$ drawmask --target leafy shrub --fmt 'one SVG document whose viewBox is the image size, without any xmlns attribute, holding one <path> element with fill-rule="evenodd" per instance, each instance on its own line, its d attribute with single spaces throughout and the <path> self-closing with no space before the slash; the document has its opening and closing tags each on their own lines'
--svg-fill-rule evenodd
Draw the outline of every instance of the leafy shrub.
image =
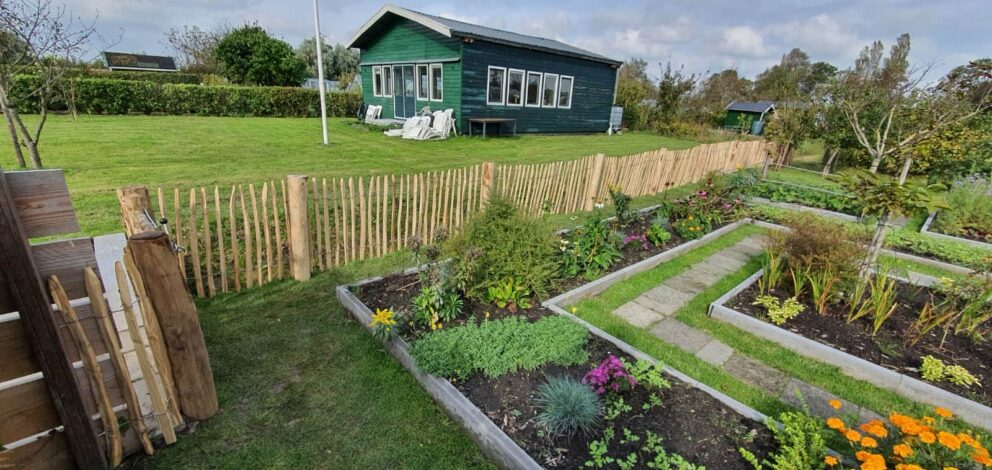
<svg viewBox="0 0 992 470">
<path fill-rule="evenodd" d="M 487 301 L 493 303 L 500 308 L 507 308 L 511 313 L 516 313 L 519 308 L 531 308 L 530 296 L 530 292 L 513 278 L 509 277 L 505 282 L 489 287 L 487 294 Z"/>
<path fill-rule="evenodd" d="M 711 225 L 701 216 L 697 214 L 689 214 L 684 218 L 680 219 L 673 223 L 673 229 L 680 237 L 686 240 L 694 240 L 702 237 L 711 231 Z"/>
<path fill-rule="evenodd" d="M 157 83 L 147 81 L 92 78 L 81 78 L 74 81 L 76 109 L 83 114 L 158 114 L 214 116 L 256 116 L 309 117 L 320 116 L 319 91 L 295 87 L 204 86 L 200 85 Z M 327 108 L 329 116 L 346 117 L 355 115 L 362 101 L 361 95 L 356 93 L 327 93 Z M 12 91 L 13 99 L 19 103 L 19 111 L 29 113 L 38 111 L 36 100 L 25 98 L 34 85 L 31 80 L 38 81 L 37 77 L 17 76 Z M 49 110 L 68 110 L 68 104 L 64 98 L 57 98 L 49 103 Z"/>
<path fill-rule="evenodd" d="M 515 316 L 495 321 L 484 321 L 480 324 L 472 321 L 465 325 L 429 333 L 411 344 L 409 351 L 421 370 L 442 377 L 455 377 L 464 379 L 476 372 L 481 372 L 492 379 L 521 369 L 532 370 L 546 364 L 554 364 L 566 366 L 582 364 L 589 359 L 585 348 L 588 338 L 588 331 L 584 326 L 565 317 L 556 316 L 546 317 L 534 322 Z"/>
<path fill-rule="evenodd" d="M 567 278 L 572 278 L 580 275 L 588 279 L 594 279 L 609 268 L 621 255 L 620 249 L 621 243 L 620 237 L 602 218 L 598 212 L 591 215 L 582 226 L 574 230 L 561 246 L 563 275 Z"/>
<path fill-rule="evenodd" d="M 964 243 L 950 240 L 939 240 L 911 230 L 902 229 L 890 231 L 886 237 L 886 246 L 903 251 L 934 258 L 954 264 L 975 269 L 979 269 L 992 264 L 992 251 Z"/>
<path fill-rule="evenodd" d="M 647 230 L 645 234 L 648 240 L 656 246 L 661 246 L 671 240 L 672 235 L 666 228 L 668 221 L 667 214 L 660 211 L 658 211 L 650 226 Z"/>
<path fill-rule="evenodd" d="M 933 224 L 934 229 L 941 233 L 992 242 L 992 196 L 988 196 L 992 188 L 992 181 L 975 177 L 971 177 L 956 182 L 945 196 L 947 204 L 950 209 L 940 211 Z"/>
<path fill-rule="evenodd" d="M 823 434 L 824 428 L 820 421 L 804 412 L 786 412 L 779 415 L 778 421 L 781 427 L 769 420 L 768 427 L 778 445 L 778 449 L 766 459 L 759 461 L 754 454 L 744 448 L 738 449 L 743 458 L 754 466 L 755 470 L 761 470 L 768 468 L 774 470 L 822 470 L 829 464 L 834 465 L 838 463 L 837 459 L 827 455 L 827 447 Z"/>
<path fill-rule="evenodd" d="M 981 386 L 979 379 L 972 374 L 965 368 L 959 365 L 947 365 L 941 360 L 930 355 L 922 357 L 922 364 L 920 368 L 921 375 L 924 380 L 932 382 L 937 382 L 946 381 L 960 386 L 969 387 L 973 385 Z"/>
<path fill-rule="evenodd" d="M 579 434 L 587 436 L 593 434 L 601 422 L 602 406 L 599 397 L 588 387 L 577 380 L 569 377 L 552 377 L 545 383 L 539 386 L 537 402 L 541 410 L 536 420 L 548 429 L 551 434 L 557 436 L 568 436 Z"/>
<path fill-rule="evenodd" d="M 794 318 L 803 312 L 805 308 L 796 297 L 787 298 L 783 303 L 776 297 L 769 295 L 762 295 L 757 298 L 753 304 L 760 305 L 766 308 L 768 317 L 773 324 L 780 326 Z"/>
<path fill-rule="evenodd" d="M 626 226 L 633 222 L 636 216 L 635 211 L 631 210 L 630 205 L 632 198 L 628 195 L 622 192 L 622 188 L 619 186 L 609 185 L 608 190 L 614 206 L 617 223 L 621 226 Z"/>
<path fill-rule="evenodd" d="M 456 290 L 444 290 L 439 284 L 422 286 L 420 293 L 412 299 L 413 320 L 416 325 L 434 330 L 443 328 L 443 323 L 452 321 L 461 313 L 463 306 L 463 301 Z"/>
<path fill-rule="evenodd" d="M 174 72 L 161 72 L 114 70 L 87 68 L 70 68 L 63 76 L 63 80 L 67 81 L 80 78 L 101 78 L 119 80 L 132 80 L 158 83 L 187 84 L 202 84 L 202 76 L 196 73 Z M 38 69 L 29 67 L 22 71 L 23 75 L 33 77 L 38 75 Z"/>
<path fill-rule="evenodd" d="M 861 209 L 855 198 L 830 189 L 819 190 L 808 188 L 802 188 L 769 182 L 765 182 L 755 185 L 752 194 L 756 196 L 763 197 L 775 202 L 783 202 L 799 204 L 804 206 L 834 211 L 857 216 L 861 214 Z"/>
<path fill-rule="evenodd" d="M 986 468 L 992 465 L 992 459 L 973 431 L 958 423 L 951 424 L 954 418 L 949 410 L 937 406 L 934 416 L 915 417 L 894 412 L 885 420 L 876 419 L 857 426 L 837 417 L 828 418 L 826 422 L 828 427 L 849 443 L 843 450 L 851 460 L 862 462 L 861 468 Z M 840 402 L 835 402 L 835 408 L 840 409 Z M 834 458 L 833 465 L 838 464 Z"/>
<path fill-rule="evenodd" d="M 861 247 L 867 240 L 859 240 L 844 223 L 838 222 L 806 212 L 793 213 L 785 219 L 785 225 L 792 230 L 772 235 L 770 248 L 787 256 L 786 265 L 807 274 L 825 272 L 844 280 L 848 279 L 857 273 L 865 253 Z"/>
<path fill-rule="evenodd" d="M 524 215 L 514 203 L 504 197 L 492 197 L 484 210 L 473 217 L 459 234 L 448 245 L 455 259 L 454 274 L 459 285 L 469 297 L 484 300 L 489 288 L 497 285 L 509 277 L 516 279 L 517 284 L 542 299 L 559 280 L 558 255 L 555 250 L 557 243 L 551 229 L 544 221 Z"/>
</svg>

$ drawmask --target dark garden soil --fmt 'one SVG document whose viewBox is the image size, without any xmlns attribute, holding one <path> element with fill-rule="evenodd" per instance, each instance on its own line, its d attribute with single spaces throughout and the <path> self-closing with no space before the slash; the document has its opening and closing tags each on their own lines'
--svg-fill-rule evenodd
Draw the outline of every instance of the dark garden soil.
<svg viewBox="0 0 992 470">
<path fill-rule="evenodd" d="M 662 405 L 643 412 L 642 405 L 647 402 L 651 391 L 642 386 L 623 393 L 623 400 L 634 409 L 623 414 L 613 422 L 615 436 L 608 446 L 610 457 L 625 456 L 631 453 L 641 454 L 637 468 L 644 468 L 646 453 L 641 451 L 648 430 L 662 438 L 662 446 L 670 453 L 676 453 L 696 464 L 715 469 L 749 469 L 749 465 L 741 459 L 738 449 L 743 446 L 761 457 L 775 448 L 774 440 L 763 424 L 747 419 L 704 392 L 669 377 L 672 387 L 660 393 Z M 569 367 L 547 365 L 532 371 L 519 371 L 493 379 L 477 374 L 454 385 L 539 463 L 550 468 L 579 468 L 589 459 L 588 442 L 602 438 L 604 429 L 592 436 L 549 438 L 535 420 L 539 411 L 536 404 L 537 387 L 553 376 L 569 376 L 579 379 L 611 354 L 626 357 L 611 344 L 592 335 L 587 346 L 590 356 L 588 364 Z M 356 289 L 355 293 L 370 309 L 408 306 L 419 288 L 416 275 L 395 275 Z M 466 298 L 463 313 L 458 320 L 445 325 L 445 329 L 464 324 L 471 315 L 479 322 L 489 314 L 490 321 L 518 314 L 532 321 L 553 313 L 537 305 L 514 313 Z M 641 438 L 639 442 L 622 443 L 624 427 Z M 416 340 L 420 333 L 407 331 L 401 335 L 409 341 Z"/>
<path fill-rule="evenodd" d="M 988 406 L 992 406 L 992 349 L 988 340 L 977 341 L 962 335 L 946 334 L 936 328 L 914 345 L 908 345 L 908 335 L 921 310 L 931 297 L 927 289 L 900 283 L 896 312 L 883 325 L 876 336 L 871 335 L 871 319 L 863 318 L 850 324 L 846 322 L 847 308 L 837 305 L 830 306 L 824 315 L 817 314 L 815 307 L 804 297 L 805 311 L 785 324 L 782 328 L 908 376 L 923 380 L 919 370 L 923 356 L 931 355 L 950 365 L 954 364 L 962 366 L 981 381 L 982 386 L 963 387 L 945 381 L 929 383 L 938 387 Z M 756 284 L 727 302 L 730 308 L 767 322 L 765 308 L 752 304 L 759 294 Z M 783 301 L 789 294 L 782 292 L 772 292 Z"/>
</svg>

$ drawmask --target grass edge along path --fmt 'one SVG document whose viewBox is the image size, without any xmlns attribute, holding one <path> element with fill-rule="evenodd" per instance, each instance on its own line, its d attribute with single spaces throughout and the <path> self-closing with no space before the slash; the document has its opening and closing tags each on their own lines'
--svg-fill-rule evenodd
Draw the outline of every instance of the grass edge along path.
<svg viewBox="0 0 992 470">
<path fill-rule="evenodd" d="M 637 327 L 612 314 L 613 310 L 665 281 L 689 269 L 695 264 L 753 234 L 762 233 L 764 229 L 752 226 L 744 226 L 671 261 L 609 288 L 599 295 L 576 304 L 576 315 L 584 319 L 694 378 L 770 416 L 791 408 L 764 391 L 744 383 L 688 353 L 655 337 L 648 329 Z M 674 314 L 674 318 L 690 326 L 704 331 L 743 354 L 798 379 L 819 387 L 853 403 L 887 415 L 892 410 L 924 414 L 930 411 L 932 407 L 920 404 L 869 383 L 848 377 L 837 368 L 797 354 L 772 342 L 757 337 L 727 324 L 712 320 L 707 315 L 709 304 L 746 279 L 761 267 L 761 257 L 753 259 L 738 271 L 724 278 L 698 295 Z"/>
</svg>

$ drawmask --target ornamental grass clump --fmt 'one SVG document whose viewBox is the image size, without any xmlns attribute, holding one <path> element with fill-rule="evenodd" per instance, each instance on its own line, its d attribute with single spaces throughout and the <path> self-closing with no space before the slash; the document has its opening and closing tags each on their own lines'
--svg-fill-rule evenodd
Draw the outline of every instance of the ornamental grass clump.
<svg viewBox="0 0 992 470">
<path fill-rule="evenodd" d="M 577 434 L 588 436 L 593 435 L 601 423 L 602 413 L 602 404 L 598 395 L 587 386 L 572 377 L 552 377 L 545 383 L 539 386 L 537 402 L 541 411 L 537 417 L 537 421 L 546 428 L 552 436 L 572 436 Z"/>
<path fill-rule="evenodd" d="M 890 414 L 887 420 L 875 419 L 857 426 L 839 417 L 831 417 L 826 420 L 827 427 L 837 433 L 847 444 L 847 448 L 835 450 L 843 451 L 852 462 L 858 462 L 859 467 L 850 467 L 871 470 L 892 469 L 911 470 L 956 468 L 963 469 L 992 468 L 992 459 L 989 452 L 980 441 L 975 432 L 958 423 L 952 425 L 955 416 L 948 410 L 937 406 L 932 414 L 918 418 L 894 412 Z M 848 468 L 836 458 L 827 455 L 824 462 L 831 468 Z M 838 400 L 832 400 L 830 405 L 839 412 L 843 406 Z"/>
</svg>

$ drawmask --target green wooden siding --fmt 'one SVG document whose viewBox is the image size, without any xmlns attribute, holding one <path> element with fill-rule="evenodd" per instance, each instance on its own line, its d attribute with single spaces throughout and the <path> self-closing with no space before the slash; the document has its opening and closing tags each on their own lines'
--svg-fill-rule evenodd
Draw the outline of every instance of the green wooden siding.
<svg viewBox="0 0 992 470">
<path fill-rule="evenodd" d="M 750 117 L 752 121 L 757 121 L 761 119 L 761 113 L 738 111 L 728 111 L 723 126 L 736 128 L 741 125 L 740 119 L 746 119 Z"/>
<path fill-rule="evenodd" d="M 404 19 L 392 19 L 383 25 L 382 33 L 361 52 L 361 67 L 363 98 L 366 104 L 383 106 L 382 118 L 392 118 L 394 114 L 392 97 L 373 97 L 373 85 L 372 64 L 394 64 L 398 65 L 435 60 L 460 59 L 462 45 L 458 38 L 447 38 L 417 23 Z M 417 107 L 430 106 L 432 110 L 439 110 L 453 108 L 456 119 L 461 113 L 461 85 L 462 65 L 460 60 L 444 62 L 442 67 L 443 87 L 443 102 L 418 100 Z"/>
<path fill-rule="evenodd" d="M 611 108 L 613 103 L 616 69 L 608 64 L 520 48 L 501 45 L 478 40 L 473 43 L 464 45 L 463 54 L 461 122 L 460 129 L 467 129 L 467 117 L 504 117 L 517 119 L 517 131 L 543 133 L 574 132 L 605 132 L 608 126 Z M 570 76 L 574 77 L 571 109 L 521 107 L 486 104 L 487 66 L 494 66 Z"/>
</svg>

